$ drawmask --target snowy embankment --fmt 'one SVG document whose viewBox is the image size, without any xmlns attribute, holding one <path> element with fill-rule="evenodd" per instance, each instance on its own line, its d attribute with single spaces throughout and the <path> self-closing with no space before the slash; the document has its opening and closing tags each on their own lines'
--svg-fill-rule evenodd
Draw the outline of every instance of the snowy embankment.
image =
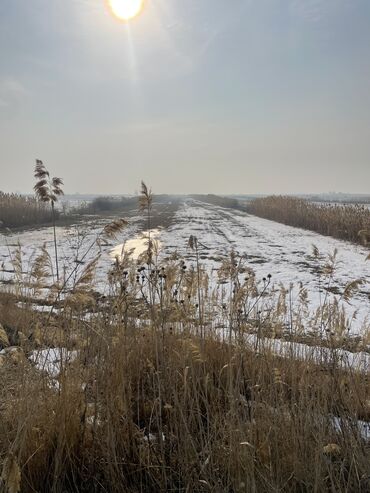
<svg viewBox="0 0 370 493">
<path fill-rule="evenodd" d="M 194 252 L 187 247 L 190 235 L 196 236 L 201 244 L 200 259 L 216 282 L 216 269 L 232 249 L 244 256 L 247 265 L 254 270 L 258 280 L 272 274 L 272 282 L 277 289 L 281 284 L 288 288 L 292 284 L 297 288 L 292 290 L 292 305 L 295 303 L 300 282 L 307 291 L 311 309 L 315 309 L 326 300 L 335 298 L 344 304 L 348 316 L 357 315 L 350 326 L 353 335 L 366 325 L 370 316 L 370 263 L 365 260 L 368 253 L 366 248 L 311 232 L 252 216 L 236 210 L 227 209 L 187 199 L 177 211 L 171 226 L 158 232 L 156 237 L 161 246 L 161 258 L 165 258 L 177 251 L 179 255 L 190 263 L 194 262 Z M 27 280 L 33 261 L 40 252 L 41 246 L 45 243 L 53 262 L 53 237 L 51 227 L 10 235 L 0 235 L 0 281 L 8 282 L 15 278 L 14 269 L 11 259 L 15 257 L 18 241 L 22 250 L 22 262 L 23 280 Z M 107 222 L 107 219 L 95 220 L 70 228 L 57 228 L 60 263 L 69 272 L 77 263 L 79 272 L 99 251 L 96 244 L 85 258 L 84 253 Z M 324 289 L 323 281 L 318 274 L 318 260 L 312 257 L 312 245 L 316 245 L 324 261 L 324 257 L 338 250 L 334 280 L 330 284 L 330 292 Z M 97 266 L 95 289 L 102 291 L 106 288 L 106 275 L 111 266 L 114 253 L 117 253 L 117 245 L 108 243 L 100 245 L 101 257 Z M 130 225 L 119 237 L 119 243 L 126 242 L 129 249 L 143 241 L 139 233 L 141 217 L 136 216 L 129 219 Z M 350 304 L 343 302 L 340 296 L 348 282 L 360 278 L 365 281 L 358 292 L 353 297 Z"/>
<path fill-rule="evenodd" d="M 310 306 L 314 308 L 322 304 L 327 292 L 323 287 L 323 279 L 319 278 L 317 261 L 312 257 L 312 245 L 317 247 L 324 261 L 326 256 L 337 250 L 337 259 L 334 280 L 329 287 L 338 294 L 329 293 L 327 296 L 340 300 L 343 291 L 348 282 L 357 279 L 364 279 L 364 283 L 360 288 L 360 292 L 354 295 L 351 304 L 343 303 L 348 315 L 357 314 L 352 326 L 354 332 L 370 321 L 370 262 L 365 260 L 369 252 L 366 248 L 319 234 L 267 220 L 238 211 L 188 200 L 177 213 L 173 225 L 161 234 L 160 238 L 166 255 L 176 250 L 185 258 L 193 254 L 187 246 L 188 237 L 193 234 L 205 247 L 199 252 L 203 263 L 207 265 L 209 271 L 216 270 L 225 256 L 232 249 L 246 258 L 247 264 L 255 271 L 257 278 L 261 279 L 271 273 L 273 283 L 278 287 L 281 283 L 287 288 L 292 284 L 297 287 L 301 283 L 308 291 Z M 292 292 L 298 295 L 298 288 Z"/>
</svg>

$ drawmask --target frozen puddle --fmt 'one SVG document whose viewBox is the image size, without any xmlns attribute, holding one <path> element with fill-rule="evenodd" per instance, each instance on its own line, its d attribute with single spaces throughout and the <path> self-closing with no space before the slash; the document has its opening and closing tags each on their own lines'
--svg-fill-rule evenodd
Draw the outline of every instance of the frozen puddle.
<svg viewBox="0 0 370 493">
<path fill-rule="evenodd" d="M 143 232 L 135 237 L 131 239 L 127 239 L 123 244 L 118 245 L 111 250 L 110 254 L 113 259 L 117 258 L 120 260 L 123 258 L 124 254 L 129 254 L 136 261 L 144 252 L 148 250 L 149 242 L 149 237 L 152 242 L 153 247 L 158 253 L 161 247 L 161 243 L 158 239 L 161 233 L 159 229 L 155 229 L 150 231 L 150 236 L 148 231 Z"/>
</svg>

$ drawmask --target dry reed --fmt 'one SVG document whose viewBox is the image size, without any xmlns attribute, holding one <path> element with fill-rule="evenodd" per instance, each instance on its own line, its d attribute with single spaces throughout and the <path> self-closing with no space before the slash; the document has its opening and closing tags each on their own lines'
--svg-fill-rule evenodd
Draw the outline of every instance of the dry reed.
<svg viewBox="0 0 370 493">
<path fill-rule="evenodd" d="M 289 225 L 314 231 L 324 235 L 329 235 L 337 238 L 354 242 L 366 244 L 370 239 L 370 210 L 366 205 L 332 204 L 318 204 L 294 197 L 284 196 L 268 196 L 270 197 L 259 198 L 252 201 L 247 205 L 247 211 L 252 214 Z"/>
<path fill-rule="evenodd" d="M 316 347 L 310 347 L 298 358 L 293 345 L 289 354 L 273 350 L 267 338 L 282 336 L 288 320 L 290 334 L 303 331 L 302 312 L 307 311 L 306 293 L 302 287 L 293 323 L 286 291 L 281 288 L 275 308 L 271 304 L 271 275 L 259 283 L 251 269 L 233 252 L 223 261 L 218 274 L 222 289 L 216 294 L 197 255 L 201 242 L 193 236 L 188 242 L 198 259 L 194 267 L 174 256 L 161 264 L 153 253 L 149 236 L 147 254 L 136 262 L 125 252 L 114 264 L 108 278 L 106 296 L 97 295 L 92 288 L 98 257 L 83 268 L 77 265 L 68 276 L 74 278 L 73 286 L 59 288 L 51 312 L 44 314 L 30 310 L 25 297 L 21 308 L 14 293 L 0 298 L 0 346 L 0 464 L 2 488 L 10 492 L 184 492 L 366 492 L 370 490 L 370 432 L 365 429 L 370 417 L 370 390 L 368 373 L 359 371 L 340 359 L 338 349 L 348 338 L 346 320 L 339 305 L 328 301 L 309 319 L 317 331 L 314 343 L 324 345 L 321 359 Z M 49 267 L 47 256 L 41 252 L 32 270 L 35 285 L 44 278 Z M 141 205 L 150 226 L 152 194 L 143 183 Z M 111 222 L 96 239 L 117 234 L 127 223 L 122 220 Z M 330 280 L 335 273 L 334 254 L 317 269 Z M 343 295 L 349 300 L 359 281 L 348 285 Z M 313 256 L 321 263 L 320 253 L 315 249 Z"/>
<path fill-rule="evenodd" d="M 52 222 L 52 214 L 49 208 L 43 203 L 39 202 L 33 197 L 22 196 L 18 194 L 0 192 L 0 227 L 7 228 L 20 227 L 39 224 L 44 224 Z"/>
</svg>

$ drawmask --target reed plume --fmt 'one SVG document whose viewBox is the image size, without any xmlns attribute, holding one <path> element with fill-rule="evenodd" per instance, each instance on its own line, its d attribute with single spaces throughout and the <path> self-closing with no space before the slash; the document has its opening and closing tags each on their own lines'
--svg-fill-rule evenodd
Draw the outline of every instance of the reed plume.
<svg viewBox="0 0 370 493">
<path fill-rule="evenodd" d="M 55 212 L 55 204 L 58 200 L 58 198 L 64 194 L 62 187 L 63 183 L 62 178 L 54 177 L 50 178 L 50 175 L 42 161 L 36 158 L 36 160 L 34 175 L 37 181 L 34 187 L 35 194 L 38 200 L 45 203 L 49 203 L 51 205 L 53 224 L 54 245 L 56 270 L 57 282 L 59 282 L 58 250 L 57 247 L 56 230 L 55 221 L 56 217 Z"/>
</svg>

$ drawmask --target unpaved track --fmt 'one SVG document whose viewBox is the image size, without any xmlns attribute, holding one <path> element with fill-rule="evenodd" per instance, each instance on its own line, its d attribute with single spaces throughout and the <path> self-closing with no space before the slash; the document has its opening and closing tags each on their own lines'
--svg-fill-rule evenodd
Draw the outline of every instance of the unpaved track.
<svg viewBox="0 0 370 493">
<path fill-rule="evenodd" d="M 360 278 L 365 280 L 360 292 L 354 298 L 351 305 L 346 306 L 348 313 L 358 312 L 356 326 L 360 326 L 365 319 L 370 316 L 370 262 L 365 260 L 369 250 L 363 247 L 308 231 L 267 220 L 238 211 L 189 200 L 183 206 L 176 214 L 173 225 L 164 232 L 161 237 L 166 253 L 170 253 L 176 248 L 182 256 L 188 256 L 192 254 L 187 247 L 187 242 L 190 235 L 195 235 L 206 248 L 201 250 L 202 262 L 209 264 L 210 269 L 217 269 L 220 259 L 233 249 L 246 257 L 248 265 L 255 270 L 258 277 L 262 278 L 271 273 L 273 282 L 277 285 L 281 283 L 288 288 L 291 282 L 298 286 L 300 282 L 308 289 L 312 303 L 317 306 L 326 294 L 320 286 L 320 281 L 316 262 L 312 255 L 312 245 L 316 245 L 324 258 L 337 250 L 337 264 L 334 281 L 330 287 L 341 293 L 349 281 Z"/>
<path fill-rule="evenodd" d="M 222 208 L 188 199 L 181 204 L 169 204 L 160 209 L 155 225 L 164 227 L 159 238 L 163 247 L 162 258 L 173 254 L 175 250 L 190 262 L 194 261 L 194 253 L 187 247 L 189 235 L 195 235 L 202 244 L 200 255 L 201 261 L 208 266 L 209 270 L 215 273 L 223 258 L 229 254 L 232 249 L 245 257 L 249 266 L 254 269 L 259 280 L 271 273 L 273 282 L 277 287 L 281 284 L 288 288 L 292 282 L 296 287 L 300 283 L 307 288 L 312 307 L 317 307 L 325 295 L 325 290 L 321 289 L 316 263 L 312 256 L 312 244 L 316 245 L 323 256 L 338 250 L 337 259 L 338 263 L 332 288 L 340 294 L 349 281 L 360 278 L 366 281 L 361 290 L 352 300 L 352 305 L 345 305 L 348 313 L 358 312 L 357 319 L 353 325 L 354 330 L 358 330 L 370 315 L 370 262 L 365 260 L 369 251 L 363 247 L 314 233 L 245 214 L 236 210 Z M 18 240 L 22 246 L 24 271 L 28 271 L 43 242 L 53 257 L 52 228 L 44 228 L 7 236 L 0 235 L 0 280 L 7 282 L 15 276 L 10 272 L 1 272 L 2 261 L 6 271 L 12 269 L 10 254 L 15 251 Z M 61 264 L 66 266 L 67 270 L 71 268 L 76 257 L 80 258 L 86 247 L 94 238 L 109 219 L 100 218 L 69 228 L 58 228 L 58 238 Z M 102 290 L 106 284 L 106 274 L 112 263 L 110 255 L 113 244 L 102 246 L 102 256 L 98 266 L 96 288 Z M 118 239 L 120 243 L 135 236 L 145 226 L 146 221 L 138 215 L 138 211 L 133 211 L 129 226 Z M 94 248 L 85 260 L 89 261 L 97 252 Z"/>
</svg>

